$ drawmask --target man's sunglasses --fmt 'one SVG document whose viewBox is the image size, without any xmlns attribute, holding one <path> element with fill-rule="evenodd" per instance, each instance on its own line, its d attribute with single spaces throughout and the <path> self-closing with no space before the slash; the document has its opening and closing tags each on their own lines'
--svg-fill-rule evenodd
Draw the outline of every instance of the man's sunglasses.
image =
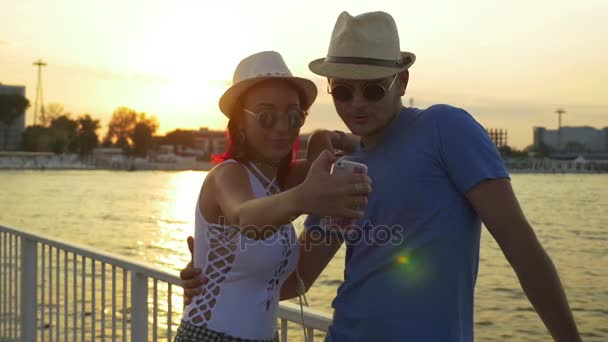
<svg viewBox="0 0 608 342">
<path fill-rule="evenodd" d="M 381 82 L 372 83 L 368 83 L 363 86 L 362 91 L 363 97 L 367 100 L 371 102 L 375 102 L 379 101 L 385 97 L 385 96 L 391 89 L 394 84 L 398 75 L 396 73 L 387 89 Z M 328 93 L 332 95 L 335 100 L 341 102 L 346 102 L 352 100 L 354 93 L 354 88 L 346 85 L 341 84 L 337 84 L 329 89 L 328 85 Z"/>
<path fill-rule="evenodd" d="M 262 128 L 269 129 L 275 126 L 279 118 L 280 113 L 271 110 L 267 110 L 257 113 L 251 111 L 245 108 L 242 109 L 246 112 L 251 115 L 255 118 Z M 297 109 L 289 109 L 286 113 L 288 121 L 288 125 L 289 129 L 298 129 L 302 127 L 305 121 L 308 112 Z"/>
</svg>

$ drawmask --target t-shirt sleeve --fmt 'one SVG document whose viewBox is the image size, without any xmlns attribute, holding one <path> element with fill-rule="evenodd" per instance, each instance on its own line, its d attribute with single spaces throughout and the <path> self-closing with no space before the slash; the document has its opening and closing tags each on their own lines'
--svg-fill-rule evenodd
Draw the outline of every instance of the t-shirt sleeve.
<svg viewBox="0 0 608 342">
<path fill-rule="evenodd" d="M 461 193 L 465 194 L 472 188 L 483 180 L 505 178 L 510 178 L 504 162 L 495 145 L 484 128 L 465 110 L 445 105 L 435 107 L 435 123 L 438 135 L 438 145 L 440 161 L 452 181 Z"/>
<path fill-rule="evenodd" d="M 304 229 L 310 230 L 313 229 L 313 230 L 316 229 L 322 231 L 321 227 L 320 226 L 320 218 L 317 217 L 312 215 L 308 215 L 305 220 L 304 223 Z"/>
<path fill-rule="evenodd" d="M 317 237 L 322 237 L 329 243 L 335 238 L 343 241 L 345 238 L 344 232 L 339 229 L 325 229 L 321 223 L 321 219 L 313 215 L 308 215 L 304 222 L 304 229 L 309 232 L 315 232 L 318 234 Z"/>
<path fill-rule="evenodd" d="M 304 222 L 304 229 L 309 232 L 316 232 L 318 237 L 324 237 L 325 239 L 329 239 L 335 237 L 343 240 L 344 238 L 343 234 L 341 231 L 333 229 L 326 230 L 321 223 L 321 219 L 313 215 L 308 215 Z"/>
</svg>

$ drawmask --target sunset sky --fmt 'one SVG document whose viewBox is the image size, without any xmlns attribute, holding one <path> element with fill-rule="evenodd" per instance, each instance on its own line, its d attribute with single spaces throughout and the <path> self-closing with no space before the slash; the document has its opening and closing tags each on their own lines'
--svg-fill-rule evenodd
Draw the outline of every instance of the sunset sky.
<svg viewBox="0 0 608 342">
<path fill-rule="evenodd" d="M 393 14 L 400 32 L 402 49 L 416 53 L 417 61 L 411 69 L 410 84 L 404 104 L 412 97 L 416 106 L 426 107 L 434 103 L 448 103 L 468 109 L 485 127 L 509 129 L 509 145 L 521 148 L 532 144 L 532 126 L 557 127 L 557 107 L 565 107 L 564 125 L 608 126 L 608 0 L 468 1 L 411 0 L 388 1 L 229 1 L 177 0 L 173 1 L 113 0 L 96 1 L 72 0 L 0 0 L 0 83 L 27 86 L 27 98 L 34 104 L 37 71 L 31 63 L 40 58 L 49 63 L 43 74 L 45 103 L 58 102 L 75 115 L 89 113 L 107 123 L 112 111 L 121 105 L 159 117 L 161 131 L 205 126 L 217 129 L 224 129 L 227 121 L 217 108 L 218 97 L 229 85 L 233 71 L 240 59 L 258 51 L 273 50 L 280 51 L 295 75 L 313 78 L 319 87 L 320 94 L 303 132 L 322 127 L 344 129 L 325 90 L 325 81 L 308 71 L 308 62 L 325 55 L 336 18 L 343 9 L 354 15 L 369 11 L 382 10 Z M 34 115 L 31 109 L 26 120 L 31 123 Z"/>
</svg>

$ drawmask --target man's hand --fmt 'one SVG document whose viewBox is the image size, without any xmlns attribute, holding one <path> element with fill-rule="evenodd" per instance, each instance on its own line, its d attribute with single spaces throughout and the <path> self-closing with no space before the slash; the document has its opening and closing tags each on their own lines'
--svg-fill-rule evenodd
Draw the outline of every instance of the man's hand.
<svg viewBox="0 0 608 342">
<path fill-rule="evenodd" d="M 181 284 L 184 290 L 184 306 L 185 306 L 191 303 L 193 297 L 201 293 L 202 291 L 202 287 L 205 283 L 202 278 L 201 275 L 202 272 L 200 268 L 194 268 L 193 263 L 194 240 L 192 236 L 188 236 L 187 241 L 188 247 L 191 255 L 191 259 L 184 269 L 181 270 L 180 274 Z"/>
</svg>

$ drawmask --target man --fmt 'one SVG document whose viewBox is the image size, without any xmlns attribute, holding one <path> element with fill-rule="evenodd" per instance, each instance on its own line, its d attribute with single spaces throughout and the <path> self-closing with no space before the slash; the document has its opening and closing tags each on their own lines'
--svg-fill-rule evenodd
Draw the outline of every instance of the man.
<svg viewBox="0 0 608 342">
<path fill-rule="evenodd" d="M 579 341 L 580 337 L 556 270 L 525 217 L 512 190 L 508 173 L 494 145 L 483 128 L 464 110 L 445 105 L 436 105 L 424 110 L 403 107 L 401 100 L 409 81 L 409 67 L 415 62 L 415 54 L 401 51 L 396 24 L 389 14 L 381 12 L 367 13 L 354 17 L 344 11 L 338 18 L 332 35 L 327 57 L 310 62 L 311 71 L 327 78 L 337 112 L 353 134 L 361 137 L 361 147 L 347 158 L 366 164 L 375 189 L 369 196 L 364 218 L 358 221 L 357 228 L 343 235 L 347 245 L 344 280 L 333 303 L 334 315 L 326 340 L 332 341 L 473 341 L 473 303 L 478 264 L 481 221 L 496 240 L 515 272 L 527 296 L 555 340 L 562 341 Z M 312 284 L 340 246 L 340 242 L 312 243 L 313 235 L 323 230 L 317 218 L 308 217 L 301 239 L 307 248 L 301 252 L 300 271 L 307 288 Z"/>
</svg>

